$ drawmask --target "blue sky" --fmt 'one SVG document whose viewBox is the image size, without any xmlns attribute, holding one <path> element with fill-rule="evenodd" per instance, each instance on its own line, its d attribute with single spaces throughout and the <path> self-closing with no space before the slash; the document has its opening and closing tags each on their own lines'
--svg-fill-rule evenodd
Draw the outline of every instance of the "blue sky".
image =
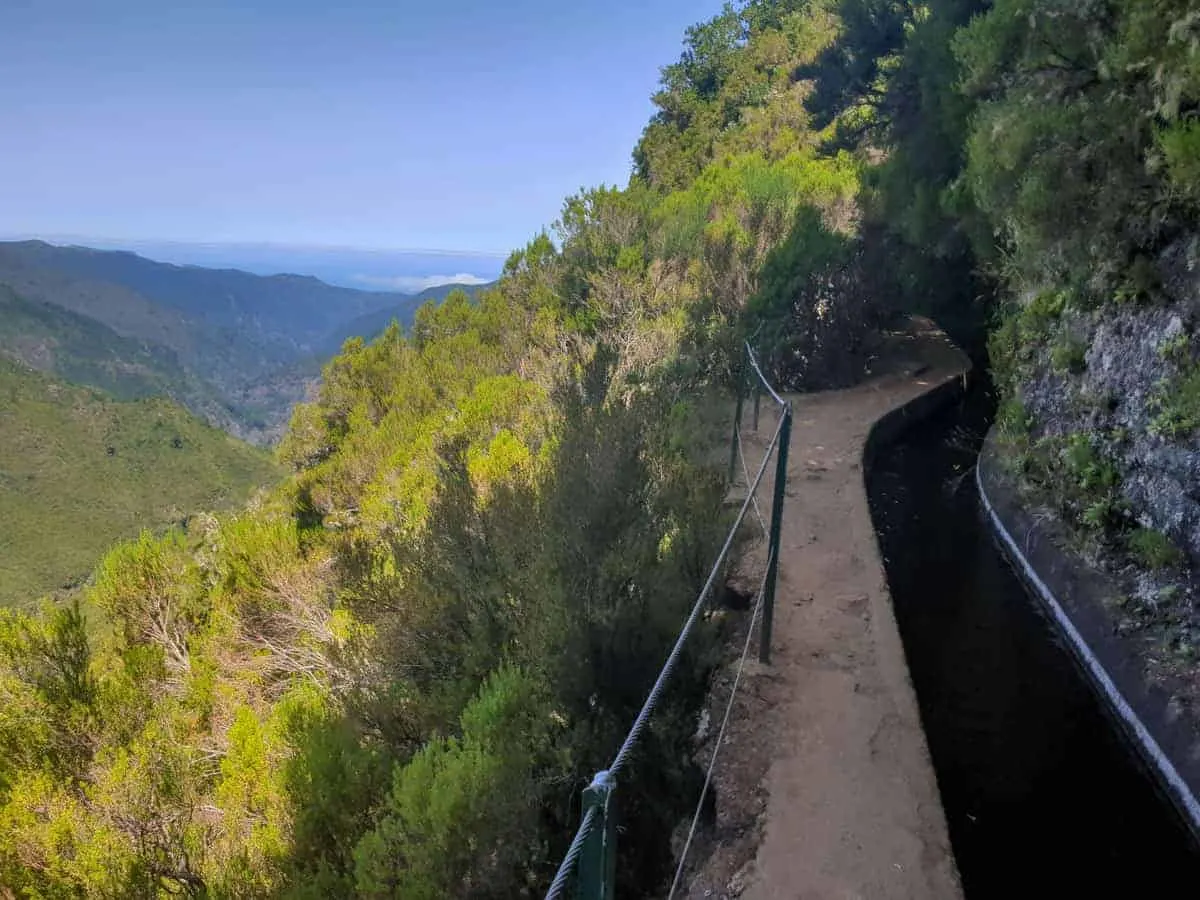
<svg viewBox="0 0 1200 900">
<path fill-rule="evenodd" d="M 112 241 L 239 242 L 391 249 L 415 248 L 504 254 L 557 217 L 563 197 L 586 185 L 626 182 L 631 150 L 649 115 L 659 67 L 678 58 L 685 27 L 718 11 L 720 0 L 493 0 L 228 2 L 224 0 L 2 0 L 0 15 L 0 235 L 96 237 Z"/>
</svg>

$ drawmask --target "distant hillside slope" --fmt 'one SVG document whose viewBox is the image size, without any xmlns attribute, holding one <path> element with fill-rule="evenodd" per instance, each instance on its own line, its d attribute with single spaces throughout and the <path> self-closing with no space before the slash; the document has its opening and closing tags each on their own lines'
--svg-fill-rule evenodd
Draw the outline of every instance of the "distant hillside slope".
<svg viewBox="0 0 1200 900">
<path fill-rule="evenodd" d="M 70 380 L 126 396 L 142 396 L 151 384 L 212 424 L 257 444 L 271 443 L 282 433 L 294 404 L 303 399 L 325 359 L 337 352 L 346 337 L 380 331 L 394 316 L 407 323 L 424 300 L 443 296 L 456 286 L 440 286 L 414 296 L 336 288 L 313 278 L 289 275 L 271 276 L 158 263 L 130 253 L 54 246 L 37 241 L 0 243 L 0 303 L 7 322 L 0 325 L 0 352 Z M 75 314 L 55 316 L 54 309 Z"/>
<path fill-rule="evenodd" d="M 167 399 L 120 401 L 99 392 L 70 385 L 0 357 L 0 605 L 19 604 L 84 580 L 110 543 L 137 534 L 143 527 L 160 528 L 196 511 L 228 508 L 245 502 L 254 487 L 272 483 L 278 470 L 266 454 L 206 425 Z"/>
<path fill-rule="evenodd" d="M 192 396 L 198 405 L 216 402 L 211 388 L 184 369 L 175 353 L 162 344 L 122 336 L 101 322 L 59 306 L 25 298 L 6 285 L 0 285 L 0 354 L 24 363 L 30 367 L 78 384 L 92 386 L 112 394 L 119 399 L 137 399 L 154 396 Z"/>
<path fill-rule="evenodd" d="M 156 262 L 126 251 L 104 251 L 83 247 L 60 247 L 37 241 L 0 244 L 0 262 L 17 261 L 27 267 L 64 273 L 80 279 L 120 285 L 161 305 L 219 328 L 234 328 L 258 338 L 262 343 L 287 346 L 299 351 L 309 349 L 337 325 L 374 310 L 395 306 L 407 298 L 405 294 L 365 291 L 332 286 L 312 277 L 296 275 L 259 276 L 233 269 L 213 269 Z"/>
</svg>

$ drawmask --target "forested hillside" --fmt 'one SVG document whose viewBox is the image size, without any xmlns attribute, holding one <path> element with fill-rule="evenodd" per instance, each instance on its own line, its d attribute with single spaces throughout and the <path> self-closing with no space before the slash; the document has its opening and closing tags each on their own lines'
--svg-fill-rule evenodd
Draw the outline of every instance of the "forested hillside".
<svg viewBox="0 0 1200 900">
<path fill-rule="evenodd" d="M 423 301 L 443 298 L 454 286 L 435 287 L 416 295 L 347 289 L 297 275 L 258 276 L 246 272 L 159 263 L 130 253 L 29 242 L 0 242 L 0 354 L 86 386 L 99 388 L 126 399 L 150 395 L 169 396 L 215 426 L 257 444 L 274 444 L 283 432 L 293 405 L 304 399 L 322 364 L 336 354 L 345 338 L 377 335 L 393 318 L 407 326 Z"/>
<path fill-rule="evenodd" d="M 126 402 L 40 374 L 0 358 L 0 606 L 31 603 L 44 595 L 67 591 L 81 584 L 113 543 L 137 536 L 142 529 L 162 530 L 198 512 L 239 508 L 246 503 L 254 489 L 275 482 L 280 474 L 268 455 L 202 423 L 168 400 L 154 399 Z"/>
<path fill-rule="evenodd" d="M 997 339 L 1012 397 L 1037 374 L 1043 349 L 1069 373 L 1092 358 L 1063 344 L 1064 317 L 1155 303 L 1155 254 L 1186 231 L 1194 211 L 1194 17 L 1182 0 L 1100 2 L 929 0 L 751 0 L 688 30 L 681 59 L 666 68 L 628 186 L 596 188 L 567 199 L 556 227 L 513 254 L 495 288 L 422 308 L 407 335 L 394 327 L 370 344 L 351 342 L 325 369 L 317 399 L 297 409 L 280 452 L 291 472 L 257 508 L 114 549 L 79 607 L 5 617 L 0 632 L 0 881 L 25 896 L 519 897 L 544 890 L 578 818 L 578 789 L 611 758 L 666 653 L 725 527 L 723 475 L 709 449 L 741 337 L 756 332 L 776 379 L 799 390 L 858 378 L 877 326 L 896 310 L 921 309 L 976 328 L 990 316 L 990 297 L 1036 298 Z M 699 776 L 686 760 L 713 643 L 712 625 L 696 641 L 622 783 L 621 897 L 653 894 L 671 860 L 667 836 L 694 799 Z M 1185 398 L 1176 434 L 1192 439 Z"/>
<path fill-rule="evenodd" d="M 135 399 L 153 396 L 187 397 L 197 406 L 220 403 L 214 391 L 180 364 L 176 355 L 161 344 L 125 337 L 97 320 L 56 305 L 25 298 L 6 285 L 0 284 L 0 355 L 79 385 L 94 387 L 121 399 Z"/>
<path fill-rule="evenodd" d="M 150 260 L 130 252 L 56 246 L 40 241 L 0 243 L 0 272 L 25 273 L 52 272 L 90 283 L 119 286 L 231 338 L 245 341 L 273 361 L 289 358 L 297 350 L 308 349 L 331 331 L 355 317 L 400 303 L 407 295 L 336 287 L 312 277 L 288 274 L 261 276 L 237 270 L 174 265 Z"/>
<path fill-rule="evenodd" d="M 481 291 L 490 288 L 491 284 L 479 286 L 442 285 L 425 289 L 416 295 L 406 296 L 399 302 L 357 317 L 347 322 L 341 323 L 328 334 L 317 350 L 323 360 L 338 354 L 345 339 L 352 337 L 360 337 L 369 342 L 380 336 L 393 321 L 405 328 L 410 326 L 417 309 L 428 302 L 441 300 L 457 289 L 473 297 Z"/>
</svg>

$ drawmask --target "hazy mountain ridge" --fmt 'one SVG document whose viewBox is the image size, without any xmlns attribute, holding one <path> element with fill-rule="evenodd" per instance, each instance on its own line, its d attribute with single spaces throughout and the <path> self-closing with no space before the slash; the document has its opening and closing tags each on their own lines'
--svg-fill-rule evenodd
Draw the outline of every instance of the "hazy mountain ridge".
<svg viewBox="0 0 1200 900">
<path fill-rule="evenodd" d="M 86 280 L 118 284 L 193 319 L 199 319 L 217 327 L 250 328 L 264 342 L 290 344 L 303 351 L 341 321 L 400 302 L 406 295 L 335 287 L 310 276 L 288 274 L 261 276 L 235 269 L 214 269 L 155 262 L 128 251 L 105 251 L 82 247 L 61 247 L 37 241 L 8 245 L 17 250 L 32 267 L 57 271 Z"/>
<path fill-rule="evenodd" d="M 358 334 L 371 338 L 395 317 L 407 324 L 423 301 L 446 295 L 455 285 L 432 288 L 416 295 L 335 287 L 306 275 L 256 275 L 234 269 L 215 269 L 155 262 L 130 252 L 56 246 L 38 241 L 0 242 L 0 290 L 0 303 L 7 321 L 0 328 L 0 352 L 34 367 L 127 398 L 164 394 L 214 425 L 260 445 L 274 442 L 283 431 L 293 405 L 303 399 L 326 357 L 335 354 L 346 338 Z"/>
</svg>

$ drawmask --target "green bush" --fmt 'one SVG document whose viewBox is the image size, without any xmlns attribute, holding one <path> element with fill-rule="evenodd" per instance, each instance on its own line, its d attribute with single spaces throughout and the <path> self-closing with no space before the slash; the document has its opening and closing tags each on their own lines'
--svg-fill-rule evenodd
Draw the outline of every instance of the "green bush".
<svg viewBox="0 0 1200 900">
<path fill-rule="evenodd" d="M 1200 120 L 1190 119 L 1173 123 L 1160 130 L 1157 135 L 1159 145 L 1164 155 L 1169 180 L 1172 186 L 1192 199 L 1200 199 Z"/>
<path fill-rule="evenodd" d="M 1183 554 L 1165 535 L 1154 529 L 1139 527 L 1128 535 L 1126 542 L 1129 552 L 1140 564 L 1150 569 L 1158 570 L 1178 566 L 1183 560 Z"/>
<path fill-rule="evenodd" d="M 1028 437 L 1033 423 L 1032 418 L 1024 404 L 1018 397 L 1009 396 L 1000 405 L 996 415 L 996 424 L 1001 434 L 1010 439 L 1024 439 Z"/>
<path fill-rule="evenodd" d="M 1200 427 L 1200 367 L 1195 367 L 1178 378 L 1167 381 L 1159 385 L 1149 403 L 1155 414 L 1149 426 L 1150 433 L 1172 439 L 1190 436 Z"/>
<path fill-rule="evenodd" d="M 1110 461 L 1103 459 L 1097 451 L 1091 435 L 1078 431 L 1067 438 L 1063 456 L 1066 470 L 1082 492 L 1105 491 L 1116 487 L 1119 482 L 1119 475 L 1115 467 Z"/>
<path fill-rule="evenodd" d="M 1046 493 L 1053 503 L 1065 513 L 1070 521 L 1087 529 L 1107 534 L 1119 528 L 1124 518 L 1125 505 L 1120 495 L 1120 475 L 1114 464 L 1102 454 L 1093 435 L 1082 431 L 1065 436 L 1045 436 L 1030 445 L 1023 459 L 1023 471 L 1028 479 Z"/>
<path fill-rule="evenodd" d="M 519 896 L 526 871 L 538 862 L 537 828 L 540 812 L 540 794 L 545 788 L 537 771 L 545 764 L 551 720 L 545 692 L 532 677 L 516 669 L 503 668 L 494 673 L 461 713 L 461 738 L 433 739 L 406 764 L 397 767 L 377 825 L 361 839 L 355 852 L 357 895 L 367 898 L 409 897 L 420 900 L 471 894 L 469 886 L 486 884 L 495 896 Z"/>
<path fill-rule="evenodd" d="M 1191 337 L 1185 332 L 1180 332 L 1159 344 L 1158 351 L 1159 357 L 1163 360 L 1182 367 L 1191 361 Z"/>
<path fill-rule="evenodd" d="M 1020 326 L 1021 309 L 1012 306 L 998 315 L 996 323 L 989 334 L 987 343 L 988 357 L 994 382 L 1003 390 L 1011 390 L 1024 350 L 1024 345 L 1021 339 Z"/>
<path fill-rule="evenodd" d="M 1069 304 L 1070 292 L 1063 290 L 1056 291 L 1043 291 L 1034 296 L 1024 308 L 1023 318 L 1027 333 L 1044 334 L 1059 320 Z"/>
<path fill-rule="evenodd" d="M 1051 351 L 1051 363 L 1054 370 L 1060 373 L 1081 374 L 1086 368 L 1086 359 L 1087 345 L 1083 342 L 1071 337 L 1065 337 L 1056 343 Z"/>
</svg>

